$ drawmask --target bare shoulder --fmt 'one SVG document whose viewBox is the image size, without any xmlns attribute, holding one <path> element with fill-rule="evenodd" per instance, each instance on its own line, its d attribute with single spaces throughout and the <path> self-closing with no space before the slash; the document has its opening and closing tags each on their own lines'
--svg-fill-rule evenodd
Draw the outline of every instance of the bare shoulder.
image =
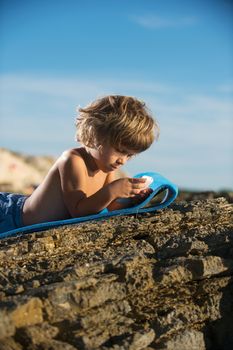
<svg viewBox="0 0 233 350">
<path fill-rule="evenodd" d="M 63 152 L 59 158 L 57 159 L 61 162 L 65 162 L 70 160 L 71 159 L 75 159 L 75 160 L 79 159 L 83 160 L 81 153 L 79 148 L 72 148 L 74 149 L 70 149 L 63 151 Z"/>
<path fill-rule="evenodd" d="M 59 157 L 58 162 L 57 164 L 60 175 L 61 183 L 63 191 L 70 191 L 84 186 L 85 188 L 85 182 L 87 174 L 86 166 L 84 161 L 81 155 L 78 150 L 79 149 L 71 149 L 63 152 L 61 156 Z"/>
<path fill-rule="evenodd" d="M 65 167 L 69 166 L 74 167 L 78 166 L 81 167 L 85 167 L 85 163 L 83 158 L 78 148 L 76 149 L 71 149 L 64 151 L 58 159 L 57 162 L 59 170 L 63 169 Z"/>
</svg>

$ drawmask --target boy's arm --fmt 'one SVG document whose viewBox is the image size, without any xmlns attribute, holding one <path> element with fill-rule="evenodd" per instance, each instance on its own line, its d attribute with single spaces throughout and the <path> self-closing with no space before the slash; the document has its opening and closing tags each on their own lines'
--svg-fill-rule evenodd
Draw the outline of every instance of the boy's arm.
<svg viewBox="0 0 233 350">
<path fill-rule="evenodd" d="M 114 199 L 107 207 L 108 210 L 111 211 L 125 208 L 127 206 Z M 118 178 L 116 171 L 111 171 L 107 176 L 104 186 L 112 182 Z"/>
<path fill-rule="evenodd" d="M 87 197 L 87 184 L 86 177 L 87 179 L 86 167 L 84 162 L 82 158 L 76 155 L 69 155 L 62 158 L 59 164 L 59 171 L 60 175 L 63 198 L 65 204 L 72 218 L 97 213 L 107 207 L 115 198 L 108 185 L 105 186 L 91 196 Z"/>
<path fill-rule="evenodd" d="M 145 179 L 141 179 L 121 178 L 106 184 L 99 190 L 91 196 L 87 197 L 87 170 L 83 159 L 79 156 L 73 154 L 69 154 L 63 156 L 60 160 L 58 167 L 60 175 L 61 187 L 63 199 L 66 206 L 71 216 L 76 217 L 84 216 L 97 213 L 110 205 L 115 199 L 133 197 L 141 192 L 145 185 Z"/>
</svg>

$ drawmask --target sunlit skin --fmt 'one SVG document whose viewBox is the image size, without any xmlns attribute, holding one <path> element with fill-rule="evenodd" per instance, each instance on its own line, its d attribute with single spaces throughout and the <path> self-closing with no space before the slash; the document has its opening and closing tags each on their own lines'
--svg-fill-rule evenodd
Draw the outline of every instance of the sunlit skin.
<svg viewBox="0 0 233 350">
<path fill-rule="evenodd" d="M 128 161 L 135 153 L 128 150 L 116 150 L 109 146 L 100 146 L 95 149 L 84 147 L 77 148 L 66 151 L 61 155 L 50 170 L 44 180 L 26 201 L 23 210 L 23 219 L 24 225 L 29 225 L 35 223 L 78 217 L 97 213 L 106 207 L 110 210 L 120 209 L 124 206 L 117 201 L 118 198 L 131 198 L 133 204 L 144 199 L 150 193 L 150 189 L 145 189 L 145 179 L 121 178 L 116 180 L 116 171 Z"/>
</svg>

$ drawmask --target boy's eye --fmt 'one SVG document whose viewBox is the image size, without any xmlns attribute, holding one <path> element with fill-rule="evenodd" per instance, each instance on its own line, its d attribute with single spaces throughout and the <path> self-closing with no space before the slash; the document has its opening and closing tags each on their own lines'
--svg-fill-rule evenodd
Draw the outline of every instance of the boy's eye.
<svg viewBox="0 0 233 350">
<path fill-rule="evenodd" d="M 135 155 L 134 154 L 130 154 L 126 152 L 123 152 L 121 153 L 127 156 L 127 158 L 131 158 Z"/>
<path fill-rule="evenodd" d="M 133 157 L 135 154 L 129 153 L 127 151 L 118 149 L 117 152 L 121 154 L 125 155 L 129 158 Z"/>
<path fill-rule="evenodd" d="M 131 156 L 132 158 L 133 154 L 130 154 L 126 151 L 120 151 L 121 154 L 125 155 L 130 158 Z"/>
<path fill-rule="evenodd" d="M 124 155 L 128 153 L 123 150 L 119 149 L 115 150 L 118 151 L 116 152 Z"/>
</svg>

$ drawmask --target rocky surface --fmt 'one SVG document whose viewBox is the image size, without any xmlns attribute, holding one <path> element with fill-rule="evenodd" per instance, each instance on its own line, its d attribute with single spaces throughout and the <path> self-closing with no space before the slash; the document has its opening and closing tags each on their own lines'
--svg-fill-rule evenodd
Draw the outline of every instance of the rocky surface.
<svg viewBox="0 0 233 350">
<path fill-rule="evenodd" d="M 59 228 L 0 241 L 0 350 L 56 350 L 91 349 L 138 350 L 142 349 L 191 350 L 221 350 L 233 348 L 233 236 L 232 205 L 224 197 L 191 201 L 178 201 L 168 208 L 156 213 L 113 218 L 107 220 Z"/>
<path fill-rule="evenodd" d="M 178 198 L 177 196 L 177 201 L 187 201 L 196 200 L 209 199 L 213 199 L 221 197 L 225 198 L 229 203 L 233 203 L 233 191 L 226 190 L 218 191 L 190 191 L 183 189 L 179 189 Z"/>
</svg>

